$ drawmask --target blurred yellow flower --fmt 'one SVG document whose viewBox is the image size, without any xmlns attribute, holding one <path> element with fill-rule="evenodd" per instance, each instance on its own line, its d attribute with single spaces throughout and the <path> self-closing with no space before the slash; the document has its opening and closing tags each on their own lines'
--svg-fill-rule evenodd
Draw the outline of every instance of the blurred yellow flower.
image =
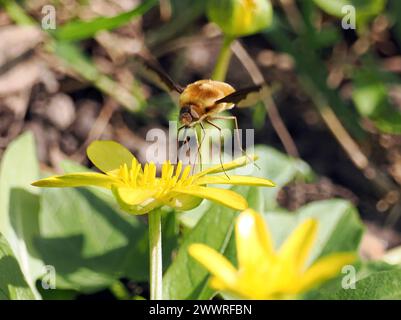
<svg viewBox="0 0 401 320">
<path fill-rule="evenodd" d="M 209 0 L 207 3 L 207 13 L 209 20 L 217 24 L 227 36 L 237 37 L 249 35 L 257 33 L 268 27 L 272 23 L 273 17 L 273 10 L 270 0 Z"/>
<path fill-rule="evenodd" d="M 204 198 L 237 210 L 245 210 L 248 206 L 247 201 L 235 191 L 205 186 L 209 184 L 219 184 L 242 185 L 273 187 L 274 183 L 265 179 L 254 177 L 232 175 L 228 178 L 224 175 L 210 175 L 246 165 L 249 161 L 247 157 L 242 157 L 225 164 L 212 167 L 193 175 L 190 174 L 191 166 L 184 167 L 180 161 L 176 168 L 169 162 L 165 162 L 162 166 L 161 178 L 156 176 L 156 166 L 153 162 L 145 164 L 144 169 L 127 148 L 113 141 L 95 141 L 87 148 L 87 155 L 94 165 L 104 173 L 86 172 L 74 173 L 58 176 L 53 176 L 33 182 L 32 185 L 40 187 L 67 187 L 96 186 L 111 189 L 118 202 L 123 209 L 134 214 L 145 214 L 156 208 L 166 205 L 181 210 L 188 210 L 197 206 Z"/>
<path fill-rule="evenodd" d="M 236 223 L 235 231 L 238 266 L 238 270 L 223 256 L 213 249 L 202 244 L 194 244 L 189 247 L 189 254 L 200 262 L 213 275 L 210 284 L 213 288 L 239 298 L 252 299 L 287 299 L 296 298 L 297 295 L 305 292 L 322 282 L 337 275 L 344 265 L 352 263 L 356 257 L 354 253 L 336 253 L 323 257 L 308 267 L 306 263 L 317 235 L 317 221 L 310 218 L 302 222 L 292 233 L 276 252 L 274 249 L 270 234 L 262 216 L 249 208 L 240 214 Z"/>
</svg>

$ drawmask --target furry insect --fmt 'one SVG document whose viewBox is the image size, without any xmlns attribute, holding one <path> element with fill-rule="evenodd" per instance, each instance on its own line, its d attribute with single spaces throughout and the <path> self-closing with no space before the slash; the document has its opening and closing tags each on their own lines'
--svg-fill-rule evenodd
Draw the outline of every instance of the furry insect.
<svg viewBox="0 0 401 320">
<path fill-rule="evenodd" d="M 144 64 L 151 73 L 154 80 L 162 84 L 170 91 L 179 93 L 179 121 L 182 126 L 178 128 L 178 132 L 184 129 L 192 128 L 199 124 L 204 133 L 204 122 L 218 129 L 222 140 L 222 129 L 212 120 L 233 120 L 237 134 L 238 145 L 242 152 L 246 155 L 245 151 L 242 148 L 238 131 L 238 122 L 236 116 L 224 116 L 220 114 L 224 111 L 229 110 L 235 107 L 248 107 L 263 99 L 264 96 L 268 94 L 268 87 L 264 84 L 243 89 L 236 90 L 229 84 L 224 82 L 212 80 L 199 80 L 193 83 L 189 84 L 184 88 L 177 84 L 164 72 L 159 68 L 147 62 Z M 201 146 L 203 139 L 198 147 L 198 153 Z M 220 154 L 220 162 L 222 162 Z"/>
</svg>

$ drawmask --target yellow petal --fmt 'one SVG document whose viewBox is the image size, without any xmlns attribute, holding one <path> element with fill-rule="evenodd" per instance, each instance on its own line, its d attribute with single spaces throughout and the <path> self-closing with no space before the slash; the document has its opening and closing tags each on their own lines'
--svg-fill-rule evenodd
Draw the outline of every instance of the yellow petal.
<svg viewBox="0 0 401 320">
<path fill-rule="evenodd" d="M 221 280 L 220 279 L 220 278 L 215 277 L 211 277 L 209 284 L 210 286 L 216 290 L 221 291 L 229 290 L 229 288 L 226 283 Z"/>
<path fill-rule="evenodd" d="M 193 209 L 199 205 L 203 199 L 201 198 L 190 195 L 176 193 L 172 193 L 167 196 L 160 199 L 163 203 L 163 204 L 181 211 L 187 211 Z"/>
<path fill-rule="evenodd" d="M 205 267 L 210 273 L 216 277 L 220 287 L 215 289 L 222 289 L 222 283 L 229 287 L 234 285 L 237 277 L 236 270 L 232 264 L 222 255 L 215 250 L 205 245 L 201 244 L 193 244 L 188 247 L 189 254 Z"/>
<path fill-rule="evenodd" d="M 183 187 L 178 187 L 174 188 L 174 192 L 190 195 L 201 198 L 210 200 L 224 205 L 233 209 L 242 211 L 248 208 L 247 202 L 242 196 L 235 192 L 230 190 L 216 188 L 196 186 L 194 184 L 193 186 Z"/>
<path fill-rule="evenodd" d="M 97 186 L 106 188 L 110 188 L 113 183 L 118 183 L 117 180 L 107 175 L 99 173 L 87 172 L 83 172 L 81 173 L 75 173 L 57 176 L 54 176 L 39 180 L 32 183 L 33 186 L 42 187 L 70 187 L 93 186 Z"/>
<path fill-rule="evenodd" d="M 163 206 L 163 204 L 156 200 L 152 200 L 152 201 L 146 203 L 142 205 L 130 206 L 121 206 L 121 208 L 129 213 L 136 215 L 148 214 L 149 213 L 154 210 Z"/>
<path fill-rule="evenodd" d="M 262 216 L 251 209 L 249 209 L 242 212 L 238 218 L 235 227 L 237 254 L 239 269 L 250 273 L 261 268 L 267 268 L 271 262 L 273 257 L 274 251 L 271 238 L 267 228 L 267 226 Z"/>
<path fill-rule="evenodd" d="M 292 233 L 287 239 L 281 247 L 279 251 L 280 260 L 281 260 L 283 264 L 293 265 L 295 269 L 301 270 L 303 268 L 317 235 L 317 230 L 318 224 L 316 220 L 308 218 L 299 225 Z"/>
<path fill-rule="evenodd" d="M 157 190 L 153 189 L 136 188 L 122 187 L 114 187 L 113 185 L 113 193 L 115 193 L 121 201 L 128 205 L 137 205 L 141 204 L 147 200 L 153 198 L 157 192 Z"/>
<path fill-rule="evenodd" d="M 195 184 L 201 185 L 210 184 L 222 184 L 241 185 L 256 186 L 273 187 L 276 185 L 271 181 L 266 179 L 255 177 L 245 176 L 229 175 L 229 177 L 222 175 L 216 176 L 205 176 L 201 177 L 195 181 Z"/>
<path fill-rule="evenodd" d="M 341 270 L 343 266 L 351 264 L 356 260 L 356 253 L 335 253 L 324 257 L 315 262 L 301 277 L 301 280 L 298 288 L 297 289 L 298 292 L 303 292 L 308 290 L 322 282 L 331 278 L 337 275 Z"/>
<path fill-rule="evenodd" d="M 106 173 L 120 168 L 120 166 L 126 164 L 130 170 L 133 160 L 136 162 L 135 158 L 129 150 L 120 144 L 113 141 L 95 141 L 91 143 L 87 149 L 87 153 L 88 157 L 95 166 L 102 171 Z"/>
<path fill-rule="evenodd" d="M 213 166 L 202 171 L 194 175 L 196 177 L 200 177 L 204 176 L 208 174 L 220 173 L 226 171 L 232 170 L 236 168 L 244 166 L 252 161 L 254 161 L 258 159 L 259 158 L 255 155 L 249 155 L 251 156 L 246 156 L 240 157 L 230 162 L 224 163 L 223 162 L 223 166 L 220 164 Z"/>
<path fill-rule="evenodd" d="M 114 185 L 113 185 L 111 189 L 115 197 L 121 208 L 125 211 L 136 215 L 145 214 L 163 205 L 161 202 L 156 199 L 149 197 L 152 193 L 145 190 L 140 190 L 137 192 L 130 188 L 120 188 Z M 129 191 L 133 191 L 132 193 Z"/>
</svg>

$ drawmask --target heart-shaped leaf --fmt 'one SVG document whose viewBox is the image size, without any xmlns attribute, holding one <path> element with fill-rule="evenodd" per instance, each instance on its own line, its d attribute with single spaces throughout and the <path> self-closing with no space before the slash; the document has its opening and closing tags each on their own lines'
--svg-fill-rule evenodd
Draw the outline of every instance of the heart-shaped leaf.
<svg viewBox="0 0 401 320">
<path fill-rule="evenodd" d="M 0 171 L 0 232 L 6 239 L 16 259 L 27 282 L 34 293 L 36 298 L 40 298 L 35 286 L 36 279 L 44 274 L 43 264 L 37 257 L 37 253 L 32 244 L 32 240 L 35 235 L 39 234 L 38 220 L 39 214 L 39 197 L 30 183 L 39 178 L 39 172 L 33 136 L 29 133 L 25 133 L 19 137 L 9 145 L 2 159 Z"/>
<path fill-rule="evenodd" d="M 237 213 L 231 209 L 222 206 L 217 204 L 212 204 L 193 229 L 187 233 L 183 240 L 176 256 L 173 262 L 165 274 L 163 280 L 163 298 L 175 300 L 178 299 L 210 299 L 215 292 L 208 287 L 208 272 L 199 263 L 189 256 L 188 249 L 189 245 L 195 243 L 203 243 L 213 248 L 223 254 L 226 252 L 232 252 L 233 244 L 231 240 L 235 217 Z M 244 187 L 233 189 L 245 195 L 249 193 L 251 188 Z"/>
<path fill-rule="evenodd" d="M 4 237 L 0 235 L 0 300 L 27 300 L 35 299 L 35 294 L 31 290 L 24 277 L 20 269 L 18 262 L 12 253 L 12 251 Z"/>
</svg>

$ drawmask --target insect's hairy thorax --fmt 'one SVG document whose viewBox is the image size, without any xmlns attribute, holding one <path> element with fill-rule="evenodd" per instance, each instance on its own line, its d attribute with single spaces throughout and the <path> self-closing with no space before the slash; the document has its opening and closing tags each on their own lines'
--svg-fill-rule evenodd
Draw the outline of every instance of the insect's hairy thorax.
<svg viewBox="0 0 401 320">
<path fill-rule="evenodd" d="M 226 83 L 218 81 L 208 80 L 200 80 L 188 85 L 180 95 L 180 107 L 184 106 L 193 105 L 200 109 L 199 112 L 204 113 L 209 112 L 208 108 L 214 107 L 216 101 L 234 92 L 235 90 L 232 86 Z M 225 110 L 227 107 L 225 105 Z"/>
</svg>

